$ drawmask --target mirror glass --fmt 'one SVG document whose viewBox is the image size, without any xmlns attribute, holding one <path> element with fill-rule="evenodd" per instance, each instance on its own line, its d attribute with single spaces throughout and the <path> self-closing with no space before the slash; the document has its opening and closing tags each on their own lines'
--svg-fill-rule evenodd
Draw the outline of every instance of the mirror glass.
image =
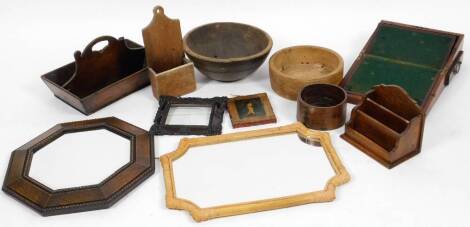
<svg viewBox="0 0 470 227">
<path fill-rule="evenodd" d="M 194 106 L 176 105 L 172 105 L 169 110 L 165 124 L 168 125 L 201 125 L 206 126 L 209 124 L 211 111 L 212 110 L 211 106 Z"/>
<path fill-rule="evenodd" d="M 130 161 L 130 141 L 127 139 L 104 129 L 98 130 L 70 133 L 63 135 L 54 141 L 34 153 L 29 174 L 30 178 L 31 177 L 52 189 L 60 189 L 98 184 Z"/>
<path fill-rule="evenodd" d="M 177 196 L 191 201 L 202 207 L 206 207 L 273 198 L 321 190 L 323 189 L 329 179 L 335 174 L 322 147 L 313 146 L 301 142 L 296 133 L 284 135 L 197 147 L 193 147 L 179 159 L 173 162 L 173 169 Z"/>
</svg>

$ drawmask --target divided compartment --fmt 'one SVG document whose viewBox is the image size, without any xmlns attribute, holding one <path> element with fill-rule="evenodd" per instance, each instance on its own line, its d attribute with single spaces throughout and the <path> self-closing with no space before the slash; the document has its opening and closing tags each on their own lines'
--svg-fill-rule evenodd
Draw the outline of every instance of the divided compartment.
<svg viewBox="0 0 470 227">
<path fill-rule="evenodd" d="M 146 65 L 145 62 L 145 54 L 144 49 L 136 44 L 132 45 L 132 42 L 123 38 L 116 39 L 110 36 L 102 36 L 97 38 L 87 45 L 82 52 L 78 51 L 74 53 L 75 63 L 75 71 L 66 82 L 60 85 L 65 89 L 80 98 L 84 98 L 130 76 L 144 69 Z M 107 44 L 102 50 L 93 50 L 93 47 L 100 42 L 107 42 Z"/>
<path fill-rule="evenodd" d="M 388 127 L 383 124 L 360 110 L 356 110 L 355 120 L 352 125 L 353 129 L 366 137 L 384 149 L 389 152 L 393 150 L 397 141 L 399 138 L 399 133 Z"/>
<path fill-rule="evenodd" d="M 115 82 L 125 78 L 145 68 L 146 64 L 145 61 L 145 57 L 144 48 L 140 45 L 132 41 L 127 39 L 123 39 L 126 47 L 131 50 L 135 51 L 134 58 L 124 64 L 117 65 L 117 70 L 112 71 L 117 73 L 111 75 L 110 79 L 102 81 L 100 85 L 94 88 L 95 91 L 102 89 L 111 84 Z M 58 87 L 64 88 L 68 84 L 70 83 L 75 75 L 77 66 L 75 61 L 70 63 L 52 71 L 43 75 L 42 77 L 47 80 L 46 83 L 50 83 Z M 67 89 L 73 94 L 81 98 L 85 97 L 94 92 L 84 92 L 80 91 L 76 93 Z M 98 40 L 104 37 L 100 37 L 95 39 L 92 43 Z M 97 52 L 102 52 L 106 46 L 102 49 Z M 122 61 L 128 60 L 129 59 L 123 58 Z M 78 95 L 78 93 L 82 93 L 82 95 Z"/>
<path fill-rule="evenodd" d="M 147 74 L 145 51 L 144 47 L 130 40 L 122 38 L 117 39 L 110 36 L 102 36 L 95 39 L 86 46 L 83 52 L 77 51 L 74 55 L 75 61 L 65 65 L 41 76 L 41 78 L 55 96 L 84 114 L 89 115 L 127 95 L 148 85 L 149 81 Z M 93 46 L 98 43 L 106 40 L 108 44 L 100 50 L 93 50 Z"/>
<path fill-rule="evenodd" d="M 384 149 L 389 152 L 393 150 L 402 133 L 408 128 L 410 123 L 415 116 L 412 111 L 400 111 L 405 116 L 402 116 L 386 107 L 387 106 L 394 106 L 394 104 L 386 103 L 383 105 L 373 100 L 372 98 L 380 99 L 380 97 L 375 94 L 370 97 L 366 97 L 361 105 L 356 109 L 356 120 L 353 127 L 358 132 L 362 134 Z"/>
<path fill-rule="evenodd" d="M 395 85 L 380 85 L 375 87 L 373 91 L 367 93 L 360 104 L 352 110 L 350 121 L 346 125 L 345 133 L 341 137 L 390 169 L 395 166 L 420 152 L 424 122 L 424 115 L 417 104 L 406 92 L 403 88 Z"/>
<path fill-rule="evenodd" d="M 367 115 L 374 120 L 378 121 L 384 126 L 389 128 L 399 134 L 405 130 L 408 125 L 410 121 L 404 118 L 383 106 L 379 104 L 371 99 L 367 98 L 364 102 L 359 108 L 362 113 Z"/>
<path fill-rule="evenodd" d="M 375 87 L 378 92 L 371 92 L 367 94 L 367 98 L 364 99 L 373 102 L 378 106 L 381 107 L 396 116 L 400 117 L 406 121 L 410 122 L 412 119 L 421 114 L 421 110 L 417 103 L 413 100 L 403 88 L 397 85 L 388 85 L 386 86 L 380 85 Z"/>
</svg>

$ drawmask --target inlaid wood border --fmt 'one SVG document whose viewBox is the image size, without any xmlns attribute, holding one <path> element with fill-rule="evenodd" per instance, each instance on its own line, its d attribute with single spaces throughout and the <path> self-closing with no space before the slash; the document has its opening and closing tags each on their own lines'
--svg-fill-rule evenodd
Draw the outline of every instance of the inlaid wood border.
<svg viewBox="0 0 470 227">
<path fill-rule="evenodd" d="M 234 133 L 206 137 L 194 138 L 183 138 L 175 151 L 161 156 L 160 159 L 163 170 L 166 193 L 166 206 L 171 209 L 186 210 L 191 214 L 194 220 L 198 222 L 216 218 L 258 212 L 289 207 L 311 203 L 328 202 L 334 200 L 336 196 L 336 187 L 350 181 L 350 176 L 333 147 L 328 133 L 324 132 L 310 130 L 299 122 L 286 126 Z M 203 208 L 187 199 L 179 198 L 176 193 L 175 182 L 172 163 L 182 156 L 192 147 L 202 146 L 257 138 L 284 135 L 284 134 L 296 133 L 301 137 L 321 144 L 328 159 L 335 173 L 335 175 L 328 180 L 323 190 L 276 198 L 218 206 Z"/>
<path fill-rule="evenodd" d="M 155 170 L 155 160 L 152 137 L 144 130 L 119 119 L 114 117 L 64 123 L 55 126 L 19 148 L 12 152 L 8 168 L 3 185 L 2 190 L 36 211 L 45 216 L 87 211 L 107 208 L 111 206 L 128 193 L 153 174 Z M 105 129 L 126 139 L 130 140 L 131 144 L 130 149 L 131 161 L 116 171 L 110 176 L 98 184 L 54 190 L 28 176 L 34 153 L 63 135 L 69 133 Z"/>
</svg>

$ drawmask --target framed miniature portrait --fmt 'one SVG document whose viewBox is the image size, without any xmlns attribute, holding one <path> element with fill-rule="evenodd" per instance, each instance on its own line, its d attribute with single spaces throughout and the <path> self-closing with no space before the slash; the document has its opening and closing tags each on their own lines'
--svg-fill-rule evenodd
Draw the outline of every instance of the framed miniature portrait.
<svg viewBox="0 0 470 227">
<path fill-rule="evenodd" d="M 250 126 L 272 123 L 275 123 L 277 120 L 270 103 L 268 97 L 266 93 L 261 93 L 252 95 L 244 96 L 239 96 L 229 99 L 227 106 L 230 116 L 233 128 L 245 127 Z"/>
<path fill-rule="evenodd" d="M 222 133 L 222 127 L 223 115 L 226 109 L 228 97 L 200 98 L 192 98 L 194 97 L 185 98 L 169 96 L 160 96 L 159 104 L 159 108 L 155 117 L 153 126 L 151 127 L 150 132 L 153 135 L 217 135 Z M 197 109 L 207 109 L 207 116 L 203 120 L 196 123 L 186 120 L 190 120 L 197 117 L 198 113 L 190 112 Z M 183 111 L 184 116 L 179 116 L 180 121 L 173 121 L 175 113 Z"/>
</svg>

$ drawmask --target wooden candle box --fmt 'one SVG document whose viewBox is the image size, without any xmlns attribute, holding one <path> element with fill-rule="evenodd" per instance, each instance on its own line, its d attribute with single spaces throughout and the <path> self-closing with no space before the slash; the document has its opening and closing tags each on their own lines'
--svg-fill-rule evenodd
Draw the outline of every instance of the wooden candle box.
<svg viewBox="0 0 470 227">
<path fill-rule="evenodd" d="M 186 58 L 183 49 L 183 43 L 179 19 L 169 19 L 164 13 L 164 9 L 160 6 L 156 6 L 153 11 L 154 15 L 149 25 L 142 29 L 142 33 L 145 49 L 148 68 L 147 73 L 150 80 L 154 97 L 159 100 L 161 96 L 181 96 L 187 94 L 196 90 L 196 83 L 193 63 Z"/>
<path fill-rule="evenodd" d="M 376 85 L 385 84 L 392 84 L 400 86 L 418 103 L 425 113 L 429 112 L 433 104 L 454 75 L 459 71 L 463 56 L 462 50 L 464 35 L 460 34 L 385 21 L 381 21 L 354 63 L 340 84 L 348 93 L 348 102 L 358 104 L 362 96 Z"/>
<path fill-rule="evenodd" d="M 146 71 L 145 51 L 143 47 L 129 40 L 122 38 L 116 39 L 109 36 L 103 36 L 94 40 L 85 48 L 83 52 L 78 51 L 74 53 L 75 61 L 41 76 L 41 78 L 49 88 L 53 92 L 55 96 L 84 114 L 89 115 L 119 99 L 150 84 Z M 107 41 L 108 45 L 101 50 L 95 51 L 92 49 L 94 45 L 103 41 Z"/>
<path fill-rule="evenodd" d="M 412 98 L 401 87 L 394 85 L 378 85 L 371 91 L 366 94 L 358 105 L 352 110 L 351 117 L 345 128 L 345 132 L 341 137 L 359 149 L 385 166 L 391 168 L 419 153 L 420 151 L 424 125 L 424 113 Z"/>
</svg>

